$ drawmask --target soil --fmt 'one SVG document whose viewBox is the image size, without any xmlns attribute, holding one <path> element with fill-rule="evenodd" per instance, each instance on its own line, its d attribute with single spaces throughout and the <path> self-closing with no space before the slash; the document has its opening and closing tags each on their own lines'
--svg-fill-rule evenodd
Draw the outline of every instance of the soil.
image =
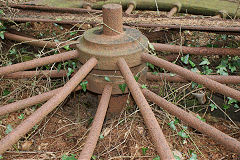
<svg viewBox="0 0 240 160">
<path fill-rule="evenodd" d="M 61 159 L 65 155 L 78 157 L 83 147 L 97 108 L 97 100 L 84 91 L 78 91 L 69 95 L 65 101 L 33 128 L 10 149 L 3 154 L 3 159 L 9 160 L 46 159 Z M 137 106 L 134 104 L 125 106 L 121 113 L 114 115 L 108 114 L 106 118 L 96 147 L 93 154 L 97 159 L 106 160 L 116 159 L 117 160 L 148 160 L 157 159 L 157 153 L 141 114 Z M 176 125 L 176 131 L 172 130 L 168 124 L 176 118 L 150 102 L 149 102 L 173 153 L 181 159 L 190 159 L 194 152 L 199 160 L 235 160 L 240 159 L 240 155 L 232 152 L 212 139 L 181 122 Z M 19 100 L 46 92 L 64 85 L 68 78 L 53 79 L 49 78 L 45 79 L 41 77 L 35 78 L 29 79 L 16 80 L 10 79 L 0 79 L 0 105 L 4 105 Z M 175 31 L 171 32 L 166 30 L 155 32 L 141 28 L 143 32 L 147 35 L 151 42 L 156 41 L 154 42 L 181 44 L 197 46 L 205 46 L 210 43 L 222 47 L 232 43 L 236 49 L 239 45 L 239 36 L 231 36 L 225 40 L 222 39 L 216 40 L 219 35 L 214 33 L 192 32 L 187 31 L 179 33 Z M 16 25 L 8 24 L 8 30 L 11 31 L 19 32 L 30 37 L 41 38 L 53 38 L 50 40 L 57 40 L 62 41 L 80 36 L 84 30 L 94 27 L 91 25 L 77 25 L 77 27 L 69 29 L 69 26 L 61 26 L 56 24 L 34 23 L 23 23 Z M 125 22 L 131 22 L 171 24 L 218 26 L 240 26 L 240 20 L 222 20 L 199 16 L 175 17 L 171 19 L 157 16 L 155 12 L 143 11 L 135 11 L 134 13 L 139 18 L 127 17 L 123 18 Z M 207 123 L 240 141 L 240 122 L 236 121 L 233 122 L 226 118 L 213 117 L 209 107 L 210 101 L 208 100 L 205 105 L 201 105 L 191 96 L 187 96 L 181 101 L 177 105 L 188 111 L 198 114 L 205 119 Z M 35 47 L 31 47 L 25 44 L 16 44 L 14 41 L 2 40 L 1 66 L 11 63 L 18 63 L 23 61 L 23 55 L 31 55 L 31 58 L 35 58 L 39 55 L 43 56 L 52 54 L 49 49 L 43 49 Z M 95 21 L 100 24 L 102 19 L 100 15 L 88 14 L 83 14 L 81 17 L 74 14 L 67 14 L 43 12 L 27 11 L 5 8 L 7 17 L 16 17 L 39 18 L 77 20 L 83 22 Z M 148 88 L 161 96 L 174 103 L 186 95 L 191 89 L 190 84 L 175 84 L 164 82 L 147 82 Z M 6 131 L 9 124 L 13 129 L 43 104 L 39 104 L 28 108 L 5 115 L 0 117 L 0 139 L 7 135 Z M 182 138 L 177 133 L 185 128 L 189 138 Z M 49 68 L 57 69 L 58 64 L 40 67 L 37 70 Z M 217 56 L 208 57 L 213 64 L 221 58 Z M 18 53 L 17 55 L 10 55 L 9 52 L 14 47 Z M 196 56 L 193 60 L 200 63 L 202 57 Z M 76 31 L 76 35 L 69 35 L 69 31 Z M 167 53 L 157 53 L 161 56 L 165 56 Z M 239 90 L 239 85 L 231 86 Z M 192 102 L 190 106 L 186 105 L 190 101 Z M 20 51 L 24 47 L 24 52 Z M 240 74 L 238 70 L 236 74 Z M 211 94 L 208 90 L 203 90 L 206 91 Z"/>
</svg>

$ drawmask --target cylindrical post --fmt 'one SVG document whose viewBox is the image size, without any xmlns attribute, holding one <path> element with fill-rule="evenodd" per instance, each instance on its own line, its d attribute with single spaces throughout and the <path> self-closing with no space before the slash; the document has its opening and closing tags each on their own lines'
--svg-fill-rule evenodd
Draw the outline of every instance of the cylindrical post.
<svg viewBox="0 0 240 160">
<path fill-rule="evenodd" d="M 237 153 L 240 153 L 240 142 L 224 133 L 213 127 L 204 122 L 203 122 L 193 115 L 187 112 L 173 104 L 169 102 L 163 98 L 150 91 L 146 89 L 142 89 L 142 91 L 145 97 L 153 102 L 171 114 L 172 114 L 180 119 L 192 127 L 205 134 L 206 134 L 211 137 L 218 143 L 219 143 L 223 144 L 226 148 L 227 149 Z"/>
<path fill-rule="evenodd" d="M 60 88 L 47 92 L 31 97 L 21 100 L 5 105 L 0 107 L 0 116 L 4 115 L 8 113 L 14 112 L 18 110 L 26 108 L 40 103 L 44 102 L 48 100 L 58 93 L 62 88 Z M 81 89 L 81 86 L 78 86 L 78 87 L 73 90 L 76 91 L 77 91 Z"/>
<path fill-rule="evenodd" d="M 163 68 L 173 73 L 175 73 L 189 80 L 193 81 L 197 83 L 202 84 L 213 91 L 220 93 L 224 95 L 240 101 L 240 91 L 234 89 L 220 83 L 212 80 L 203 76 L 188 70 L 177 65 L 169 62 L 157 57 L 153 56 L 149 54 L 142 54 L 142 57 L 144 61 L 149 62 L 155 65 Z"/>
<path fill-rule="evenodd" d="M 162 160 L 175 160 L 168 144 L 161 129 L 155 116 L 151 109 L 135 79 L 131 71 L 126 62 L 123 58 L 120 58 L 117 63 L 118 66 L 122 74 L 125 79 L 129 89 L 136 103 L 140 109 L 140 111 L 148 128 L 153 141 L 154 141 L 155 146 L 158 153 Z"/>
<path fill-rule="evenodd" d="M 63 77 L 67 76 L 67 71 L 65 70 L 44 70 L 40 71 L 22 71 L 9 74 L 3 76 L 2 78 L 15 79 L 17 79 L 32 78 L 36 76 L 37 77 L 49 78 L 47 77 L 56 78 Z"/>
<path fill-rule="evenodd" d="M 171 17 L 175 14 L 177 13 L 178 9 L 177 5 L 176 7 L 175 5 L 169 12 L 167 15 L 167 17 Z"/>
<path fill-rule="evenodd" d="M 83 3 L 83 8 L 89 10 L 93 9 L 92 8 L 92 5 L 90 3 L 86 2 Z"/>
<path fill-rule="evenodd" d="M 112 90 L 112 86 L 110 85 L 106 85 L 104 88 L 101 99 L 99 103 L 98 107 L 93 123 L 91 127 L 90 133 L 88 135 L 87 139 L 78 159 L 79 160 L 90 160 L 97 143 L 102 127 L 107 110 L 109 103 L 110 98 Z"/>
<path fill-rule="evenodd" d="M 0 141 L 0 155 L 2 154 L 21 138 L 23 136 L 33 127 L 60 104 L 74 89 L 86 76 L 92 69 L 97 63 L 97 59 L 93 58 L 90 58 L 78 71 L 63 87 L 56 95 L 49 100 L 26 119 L 11 132 Z"/>
<path fill-rule="evenodd" d="M 240 49 L 234 48 L 216 48 L 198 47 L 190 47 L 174 45 L 165 44 L 157 43 L 152 43 L 153 46 L 156 51 L 164 51 L 173 53 L 177 53 L 181 52 L 185 54 L 202 55 L 240 55 Z"/>
<path fill-rule="evenodd" d="M 126 11 L 124 12 L 127 14 L 131 14 L 131 12 L 135 9 L 137 4 L 135 3 L 137 2 L 133 0 L 128 3 L 128 7 Z"/>
<path fill-rule="evenodd" d="M 79 42 L 73 41 L 72 41 L 64 43 L 55 42 L 45 41 L 37 39 L 26 37 L 15 34 L 9 33 L 10 32 L 6 32 L 5 31 L 4 36 L 6 39 L 14 40 L 14 41 L 26 43 L 33 46 L 48 48 L 53 48 L 60 47 L 68 45 L 72 45 L 77 43 Z"/>
<path fill-rule="evenodd" d="M 103 12 L 103 24 L 104 22 L 103 30 L 103 34 L 106 35 L 113 36 L 118 35 L 118 34 L 123 32 L 122 14 L 122 6 L 118 4 L 107 4 L 102 7 Z"/>
<path fill-rule="evenodd" d="M 57 54 L 41 58 L 28 61 L 20 63 L 7 66 L 3 67 L 0 68 L 0 76 L 11 73 L 25 70 L 34 68 L 45 65 L 57 62 L 61 62 L 67 60 L 73 59 L 78 57 L 79 55 L 79 53 L 75 50 L 67 52 L 66 52 L 59 54 Z"/>
<path fill-rule="evenodd" d="M 169 82 L 182 82 L 184 83 L 189 82 L 188 80 L 178 75 L 171 76 L 170 74 L 164 73 L 159 73 L 156 75 L 150 72 L 148 72 L 147 75 L 147 80 L 154 81 L 165 81 L 165 80 Z M 202 75 L 202 76 L 213 80 L 223 84 L 240 84 L 240 76 L 229 76 L 213 75 Z"/>
</svg>

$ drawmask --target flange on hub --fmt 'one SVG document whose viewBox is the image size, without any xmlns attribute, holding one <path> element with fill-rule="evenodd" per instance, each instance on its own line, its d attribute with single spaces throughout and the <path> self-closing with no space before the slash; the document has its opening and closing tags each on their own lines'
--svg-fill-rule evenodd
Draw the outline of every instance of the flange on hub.
<svg viewBox="0 0 240 160">
<path fill-rule="evenodd" d="M 130 91 L 126 88 L 124 92 L 120 89 L 119 85 L 125 84 L 125 81 L 121 74 L 119 68 L 118 70 L 117 62 L 120 57 L 124 58 L 131 69 L 133 73 L 138 79 L 138 83 L 146 83 L 146 78 L 147 68 L 145 64 L 141 59 L 141 54 L 147 52 L 148 44 L 148 39 L 137 30 L 133 28 L 127 27 L 123 27 L 122 20 L 122 6 L 118 4 L 107 4 L 103 6 L 103 26 L 99 26 L 86 31 L 80 39 L 77 48 L 79 52 L 79 61 L 83 64 L 92 57 L 95 57 L 98 61 L 98 63 L 86 78 L 88 82 L 88 90 L 98 94 L 101 94 L 105 85 L 110 83 L 113 87 L 112 94 L 118 96 L 117 101 L 119 101 L 119 95 L 121 95 L 126 94 Z M 111 101 L 110 103 L 110 109 L 111 107 Z"/>
</svg>

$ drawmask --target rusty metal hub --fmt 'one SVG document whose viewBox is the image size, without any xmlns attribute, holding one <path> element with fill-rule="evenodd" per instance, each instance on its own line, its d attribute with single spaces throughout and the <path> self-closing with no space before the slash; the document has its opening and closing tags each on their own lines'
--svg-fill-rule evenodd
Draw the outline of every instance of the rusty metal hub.
<svg viewBox="0 0 240 160">
<path fill-rule="evenodd" d="M 79 60 L 81 64 L 85 64 L 91 57 L 95 57 L 98 61 L 98 63 L 86 78 L 89 84 L 87 89 L 92 92 L 99 94 L 101 94 L 103 90 L 105 85 L 110 84 L 112 85 L 112 96 L 116 98 L 111 98 L 110 103 L 109 110 L 115 111 L 119 112 L 126 103 L 117 103 L 120 101 L 126 101 L 126 94 L 130 92 L 127 87 L 124 91 L 120 89 L 119 85 L 127 84 L 126 83 L 117 65 L 118 58 L 124 58 L 131 69 L 132 73 L 137 77 L 139 83 L 145 83 L 146 81 L 147 69 L 146 64 L 142 62 L 141 57 L 142 53 L 147 53 L 148 44 L 148 40 L 141 32 L 136 29 L 128 27 L 124 27 L 122 23 L 122 6 L 118 4 L 108 4 L 103 6 L 103 26 L 98 26 L 87 31 L 83 35 L 79 40 L 79 44 L 77 45 L 77 49 L 79 53 Z"/>
</svg>

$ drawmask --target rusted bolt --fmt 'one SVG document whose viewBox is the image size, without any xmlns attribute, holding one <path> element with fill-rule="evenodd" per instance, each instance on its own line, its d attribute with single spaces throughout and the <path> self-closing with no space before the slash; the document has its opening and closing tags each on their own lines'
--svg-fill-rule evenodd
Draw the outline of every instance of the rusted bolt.
<svg viewBox="0 0 240 160">
<path fill-rule="evenodd" d="M 89 3 L 88 2 L 84 2 L 82 7 L 85 9 L 90 10 L 92 9 L 92 5 Z"/>
<path fill-rule="evenodd" d="M 167 15 L 167 17 L 171 17 L 175 14 L 181 10 L 181 6 L 182 6 L 180 2 L 176 3 L 174 3 L 172 8 Z"/>
<path fill-rule="evenodd" d="M 126 11 L 124 12 L 127 14 L 131 14 L 131 13 L 136 7 L 136 2 L 135 1 L 131 1 L 128 3 L 128 7 Z"/>
<path fill-rule="evenodd" d="M 106 4 L 105 6 L 104 4 L 102 11 L 103 9 L 103 24 L 104 22 L 103 31 L 104 35 L 115 36 L 113 35 L 118 35 L 118 34 L 123 32 L 122 14 L 122 6 L 118 4 Z"/>
</svg>

